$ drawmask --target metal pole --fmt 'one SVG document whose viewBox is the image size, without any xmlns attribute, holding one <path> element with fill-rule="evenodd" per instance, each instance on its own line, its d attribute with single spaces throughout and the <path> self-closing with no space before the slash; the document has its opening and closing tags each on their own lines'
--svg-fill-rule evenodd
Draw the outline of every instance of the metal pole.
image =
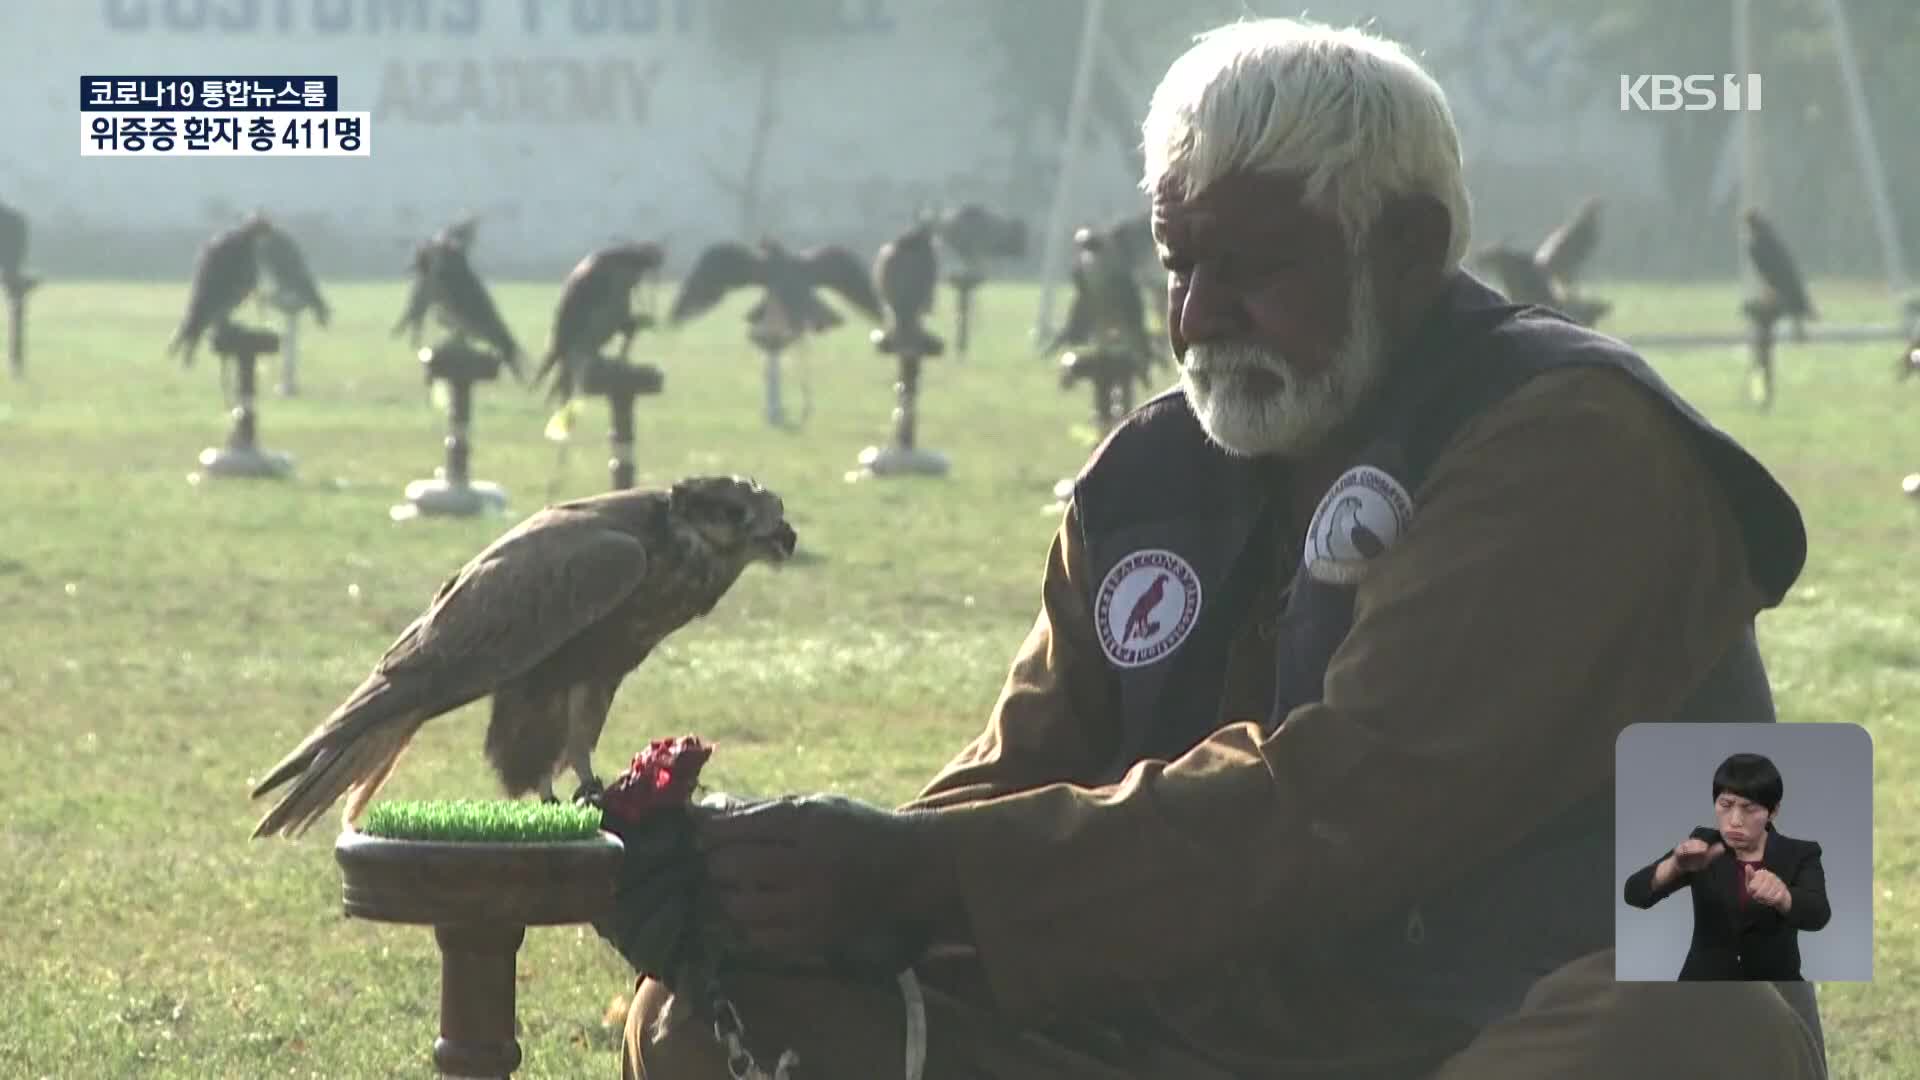
<svg viewBox="0 0 1920 1080">
<path fill-rule="evenodd" d="M 1735 135 L 1738 150 L 1737 215 L 1746 209 L 1758 207 L 1763 193 L 1759 190 L 1760 172 L 1755 135 L 1755 111 L 1743 108 L 1735 113 Z M 1733 54 L 1733 69 L 1743 80 L 1753 71 L 1750 20 L 1750 0 L 1732 0 Z M 1743 229 L 1735 226 L 1733 233 L 1735 244 L 1735 262 L 1743 295 L 1753 294 L 1755 283 L 1755 271 L 1746 255 Z"/>
<path fill-rule="evenodd" d="M 1105 0 L 1086 0 L 1078 58 L 1072 85 L 1066 129 L 1054 195 L 1043 236 L 1040 298 L 1035 327 L 1035 339 L 1045 341 L 1052 333 L 1051 319 L 1055 288 L 1063 272 L 1066 252 L 1066 225 L 1090 102 L 1092 79 Z"/>
<path fill-rule="evenodd" d="M 1826 6 L 1832 23 L 1836 52 L 1849 105 L 1849 116 L 1870 203 L 1874 212 L 1888 283 L 1896 299 L 1904 296 L 1907 288 L 1907 275 L 1895 216 L 1873 132 L 1866 96 L 1858 69 L 1849 26 L 1841 0 L 1827 0 Z"/>
</svg>

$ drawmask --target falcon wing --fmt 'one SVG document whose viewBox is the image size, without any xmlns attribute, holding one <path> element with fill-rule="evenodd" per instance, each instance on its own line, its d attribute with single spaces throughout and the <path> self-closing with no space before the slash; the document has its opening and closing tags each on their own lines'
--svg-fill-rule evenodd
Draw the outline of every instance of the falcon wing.
<svg viewBox="0 0 1920 1080">
<path fill-rule="evenodd" d="M 1597 246 L 1599 236 L 1598 201 L 1589 198 L 1579 209 L 1573 218 L 1556 228 L 1534 252 L 1534 261 L 1551 277 L 1565 281 L 1575 276 Z"/>
<path fill-rule="evenodd" d="M 802 253 L 797 260 L 808 280 L 814 287 L 823 287 L 837 294 L 875 322 L 884 321 L 881 303 L 867 265 L 849 250 L 838 245 L 827 245 Z"/>
<path fill-rule="evenodd" d="M 570 400 L 584 373 L 584 368 L 630 314 L 630 296 L 635 280 L 629 272 L 610 265 L 596 255 L 589 255 L 576 266 L 565 281 L 556 310 L 550 348 L 532 382 L 537 386 L 552 376 L 550 396 L 556 405 Z"/>
<path fill-rule="evenodd" d="M 323 327 L 328 325 L 330 310 L 323 297 L 300 248 L 290 235 L 277 228 L 268 228 L 260 237 L 257 248 L 261 266 L 271 279 L 280 302 L 292 311 L 311 310 L 317 323 Z"/>
<path fill-rule="evenodd" d="M 253 835 L 299 834 L 351 789 L 350 816 L 356 815 L 382 784 L 415 732 L 427 721 L 494 692 L 501 684 L 521 675 L 620 606 L 647 583 L 647 552 L 639 538 L 606 526 L 594 515 L 556 509 L 541 512 L 496 542 L 442 586 L 428 610 L 412 622 L 382 656 L 373 673 L 252 791 L 255 799 L 292 779 L 295 785 L 261 820 Z"/>
<path fill-rule="evenodd" d="M 432 261 L 434 282 L 441 310 L 458 329 L 479 339 L 499 352 L 518 379 L 525 380 L 525 373 L 520 363 L 519 348 L 487 290 L 460 249 L 443 246 Z"/>
<path fill-rule="evenodd" d="M 215 236 L 200 252 L 189 291 L 187 310 L 168 347 L 168 352 L 181 354 L 183 366 L 191 365 L 200 338 L 209 328 L 229 317 L 254 289 L 258 279 L 258 263 L 253 239 L 238 229 Z"/>
<path fill-rule="evenodd" d="M 669 322 L 676 325 L 710 311 L 730 292 L 746 286 L 766 284 L 764 259 L 756 252 L 742 243 L 724 242 L 709 247 L 700 255 L 681 286 L 669 314 Z"/>
</svg>

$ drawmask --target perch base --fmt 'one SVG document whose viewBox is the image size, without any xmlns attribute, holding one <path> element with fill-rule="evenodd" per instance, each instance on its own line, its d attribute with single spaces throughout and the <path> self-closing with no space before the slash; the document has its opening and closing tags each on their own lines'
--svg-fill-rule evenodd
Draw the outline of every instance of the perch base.
<svg viewBox="0 0 1920 1080">
<path fill-rule="evenodd" d="M 860 468 L 849 475 L 849 479 L 908 475 L 931 476 L 946 476 L 950 471 L 952 465 L 946 456 L 936 451 L 917 448 L 888 447 L 869 446 L 858 455 L 857 461 Z"/>
<path fill-rule="evenodd" d="M 472 481 L 462 484 L 451 483 L 446 479 L 444 469 L 437 469 L 435 478 L 412 481 L 405 489 L 406 503 L 393 506 L 389 512 L 394 521 L 402 521 L 422 517 L 465 517 L 505 513 L 508 503 L 507 492 L 497 484 L 484 481 Z"/>
<path fill-rule="evenodd" d="M 192 480 L 197 483 L 200 476 L 251 478 L 284 478 L 293 471 L 293 459 L 288 454 L 258 448 L 230 447 L 211 447 L 202 451 L 198 458 L 202 471 L 193 475 Z"/>
</svg>

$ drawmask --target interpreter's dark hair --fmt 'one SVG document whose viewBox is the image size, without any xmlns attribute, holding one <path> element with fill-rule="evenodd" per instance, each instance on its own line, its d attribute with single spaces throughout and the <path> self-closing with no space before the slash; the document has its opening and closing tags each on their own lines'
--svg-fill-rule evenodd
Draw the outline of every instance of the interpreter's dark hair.
<svg viewBox="0 0 1920 1080">
<path fill-rule="evenodd" d="M 1737 753 L 1724 760 L 1713 775 L 1712 797 L 1716 802 L 1722 793 L 1730 793 L 1763 806 L 1768 810 L 1770 816 L 1776 813 L 1784 792 L 1783 778 L 1771 759 L 1759 754 Z"/>
</svg>

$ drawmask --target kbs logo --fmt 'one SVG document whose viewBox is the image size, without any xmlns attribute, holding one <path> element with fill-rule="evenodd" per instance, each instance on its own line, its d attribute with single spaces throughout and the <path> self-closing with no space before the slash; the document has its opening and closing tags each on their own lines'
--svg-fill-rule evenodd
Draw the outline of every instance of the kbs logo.
<svg viewBox="0 0 1920 1080">
<path fill-rule="evenodd" d="M 1718 109 L 1728 111 L 1759 111 L 1762 103 L 1762 78 L 1759 74 L 1689 75 L 1619 75 L 1619 111 L 1706 111 Z"/>
</svg>

